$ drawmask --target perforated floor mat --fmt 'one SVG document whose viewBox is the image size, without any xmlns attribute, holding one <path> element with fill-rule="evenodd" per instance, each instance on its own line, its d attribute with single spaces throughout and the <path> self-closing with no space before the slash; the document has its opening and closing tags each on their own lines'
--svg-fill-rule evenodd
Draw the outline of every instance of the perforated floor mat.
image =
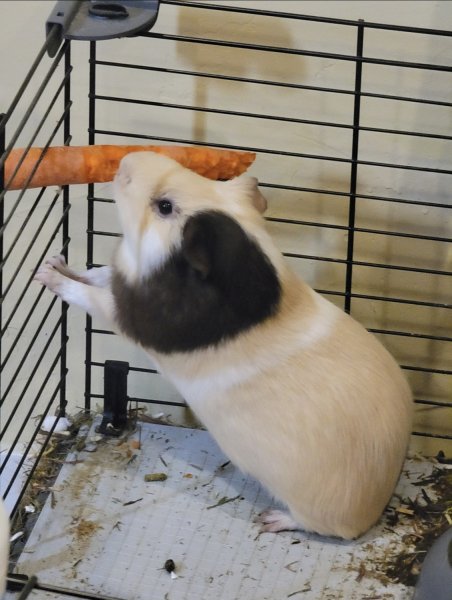
<svg viewBox="0 0 452 600">
<path fill-rule="evenodd" d="M 163 425 L 141 424 L 141 449 L 136 449 L 137 432 L 119 446 L 117 440 L 99 441 L 95 452 L 79 451 L 76 464 L 65 464 L 21 556 L 18 567 L 19 572 L 38 575 L 39 581 L 127 600 L 274 600 L 289 598 L 297 600 L 409 600 L 412 596 L 412 588 L 388 582 L 383 564 L 396 557 L 403 544 L 402 539 L 408 529 L 402 514 L 398 524 L 389 526 L 385 519 L 357 542 L 344 542 L 301 532 L 259 533 L 259 525 L 253 521 L 261 511 L 275 504 L 266 492 L 252 479 L 245 476 L 229 463 L 207 432 Z M 420 489 L 410 484 L 433 469 L 429 461 L 408 460 L 397 491 L 400 496 L 418 496 Z M 35 590 L 29 600 L 56 597 Z M 172 576 L 164 567 L 167 560 L 174 561 L 175 571 Z"/>
</svg>

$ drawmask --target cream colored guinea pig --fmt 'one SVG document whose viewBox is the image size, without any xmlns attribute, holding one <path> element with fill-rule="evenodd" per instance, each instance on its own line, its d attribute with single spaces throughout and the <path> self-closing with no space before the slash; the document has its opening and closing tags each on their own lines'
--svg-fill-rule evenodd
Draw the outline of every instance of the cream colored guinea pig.
<svg viewBox="0 0 452 600">
<path fill-rule="evenodd" d="M 125 156 L 114 181 L 115 197 L 124 234 L 112 266 L 76 274 L 67 267 L 62 257 L 55 257 L 39 269 L 36 279 L 67 301 L 104 320 L 145 349 L 163 375 L 174 384 L 229 457 L 239 468 L 255 477 L 288 508 L 288 512 L 271 510 L 261 515 L 263 531 L 300 529 L 349 539 L 361 535 L 378 520 L 396 485 L 406 453 L 411 428 L 412 396 L 400 368 L 381 344 L 363 327 L 309 287 L 293 273 L 267 233 L 261 213 L 266 205 L 253 178 L 242 176 L 227 182 L 210 181 L 188 170 L 172 160 L 154 153 L 140 152 Z"/>
</svg>

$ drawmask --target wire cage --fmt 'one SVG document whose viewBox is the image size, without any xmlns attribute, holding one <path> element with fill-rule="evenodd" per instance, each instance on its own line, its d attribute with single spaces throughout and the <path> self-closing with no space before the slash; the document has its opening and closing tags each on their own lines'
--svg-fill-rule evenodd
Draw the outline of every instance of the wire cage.
<svg viewBox="0 0 452 600">
<path fill-rule="evenodd" d="M 279 12 L 268 2 L 256 7 L 171 0 L 161 0 L 159 17 L 153 29 L 132 38 L 90 43 L 87 69 L 87 143 L 145 143 L 194 145 L 254 151 L 257 157 L 252 170 L 269 201 L 268 228 L 295 269 L 321 293 L 355 317 L 384 342 L 401 364 L 413 388 L 417 410 L 413 446 L 430 456 L 449 448 L 452 439 L 451 358 L 452 325 L 451 306 L 450 196 L 452 132 L 445 127 L 452 103 L 450 95 L 451 66 L 448 61 L 452 32 Z M 173 407 L 185 415 L 185 404 L 146 361 L 89 317 L 84 322 L 33 282 L 33 274 L 48 255 L 62 252 L 68 260 L 82 260 L 88 268 L 107 264 L 120 234 L 108 185 L 98 185 L 11 191 L 3 178 L 4 165 L 12 148 L 40 146 L 70 145 L 79 107 L 73 105 L 71 48 L 84 42 L 63 41 L 52 59 L 47 52 L 59 37 L 58 27 L 52 28 L 15 97 L 0 119 L 1 291 L 1 452 L 2 492 L 15 530 L 25 532 L 12 546 L 15 563 L 38 516 L 26 513 L 32 497 L 47 497 L 62 461 L 74 439 L 54 439 L 58 421 L 45 428 L 46 416 L 81 410 L 81 416 L 92 413 L 104 399 L 104 381 L 118 388 L 107 368 L 118 364 L 129 372 L 125 398 L 145 406 Z M 20 576 L 20 570 L 8 578 L 17 598 L 33 598 L 40 589 L 49 598 L 112 598 L 99 592 L 77 590 L 71 585 L 61 586 L 34 576 Z M 439 46 L 436 63 L 421 61 L 422 51 Z M 86 222 L 86 239 L 82 239 L 79 222 Z M 219 27 L 225 15 L 235 17 Z"/>
</svg>

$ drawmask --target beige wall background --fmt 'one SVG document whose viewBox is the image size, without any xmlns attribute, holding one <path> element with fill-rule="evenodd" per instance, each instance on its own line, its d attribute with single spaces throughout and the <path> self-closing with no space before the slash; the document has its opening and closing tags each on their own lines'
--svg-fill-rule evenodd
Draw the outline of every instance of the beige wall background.
<svg viewBox="0 0 452 600">
<path fill-rule="evenodd" d="M 99 101 L 97 128 L 250 147 L 270 147 L 281 150 L 342 158 L 351 156 L 351 130 L 169 109 Z M 352 95 L 330 94 L 208 79 L 174 78 L 164 73 L 104 68 L 98 72 L 99 93 L 166 103 L 206 106 L 210 108 L 351 124 L 353 99 Z M 261 53 L 137 38 L 99 43 L 100 59 L 227 74 L 234 76 L 291 82 L 340 89 L 353 89 L 354 63 L 345 61 Z M 405 232 L 419 236 L 451 237 L 451 211 L 427 204 L 451 204 L 450 176 L 364 166 L 359 168 L 359 193 L 417 200 L 420 206 L 359 200 L 356 225 L 364 228 Z M 357 43 L 353 31 L 338 26 L 256 16 L 218 13 L 163 5 L 155 31 L 353 55 Z M 250 1 L 220 2 L 229 5 L 395 24 L 448 29 L 452 23 L 451 1 L 365 1 Z M 49 1 L 0 2 L 0 112 L 8 106 L 44 40 L 44 23 L 55 2 Z M 410 238 L 360 233 L 355 237 L 358 260 L 451 271 L 452 253 L 450 244 Z M 261 182 L 348 192 L 350 166 L 346 163 L 280 158 L 261 153 L 251 171 Z M 354 299 L 352 315 L 369 327 L 452 337 L 452 320 L 447 309 Z M 450 303 L 452 288 L 450 277 L 359 267 L 355 269 L 355 292 L 375 296 L 393 296 L 425 302 Z M 361 160 L 451 169 L 451 141 L 363 132 L 360 139 Z M 362 125 L 452 135 L 452 114 L 449 107 L 363 98 Z M 385 93 L 452 101 L 452 73 L 363 65 L 363 90 Z M 367 30 L 363 54 L 380 58 L 452 65 L 452 38 Z M 347 224 L 347 199 L 314 192 L 285 192 L 268 189 L 269 215 L 342 226 Z M 282 251 L 344 259 L 347 235 L 345 231 L 271 222 L 268 226 Z M 381 336 L 384 343 L 402 364 L 451 370 L 451 344 L 417 337 Z M 72 128 L 74 145 L 87 143 L 88 44 L 73 43 Z M 70 329 L 68 397 L 73 412 L 82 404 L 84 315 L 70 310 Z M 333 291 L 342 289 L 345 269 L 343 264 L 308 260 L 291 262 L 313 287 Z M 72 189 L 71 263 L 82 268 L 85 260 L 86 189 L 82 186 Z M 441 402 L 451 401 L 451 376 L 406 371 L 416 397 Z M 94 339 L 94 353 L 99 361 L 115 358 L 128 360 L 139 366 L 148 366 L 147 359 L 128 344 L 110 337 Z M 418 406 L 415 429 L 446 433 L 452 432 L 452 410 Z M 151 380 L 156 397 L 169 400 L 178 399 L 176 392 L 158 377 L 138 376 L 131 380 L 131 396 L 147 397 Z M 107 237 L 96 243 L 95 262 L 108 262 L 116 240 Z M 98 212 L 97 227 L 118 231 L 114 211 L 108 206 Z M 415 447 L 431 454 L 446 448 L 445 442 L 416 438 Z M 97 143 L 126 143 L 125 137 L 98 136 Z M 94 371 L 94 390 L 102 392 L 102 372 Z M 110 185 L 97 186 L 98 195 L 111 196 Z M 29 209 L 26 201 L 17 217 L 17 227 Z M 29 127 L 45 110 L 45 97 Z M 184 418 L 180 411 L 170 410 L 174 419 Z M 340 296 L 329 296 L 332 301 L 342 305 Z M 23 409 L 17 415 L 18 424 L 27 412 Z"/>
</svg>

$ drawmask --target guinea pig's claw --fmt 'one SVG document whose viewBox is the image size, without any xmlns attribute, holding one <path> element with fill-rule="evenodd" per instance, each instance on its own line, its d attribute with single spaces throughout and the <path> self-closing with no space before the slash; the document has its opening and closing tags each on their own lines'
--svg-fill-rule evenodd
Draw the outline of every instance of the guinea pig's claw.
<svg viewBox="0 0 452 600">
<path fill-rule="evenodd" d="M 257 520 L 261 525 L 260 532 L 269 532 L 276 533 L 282 531 L 288 531 L 300 529 L 300 525 L 294 521 L 288 513 L 280 510 L 266 510 L 260 514 Z"/>
<path fill-rule="evenodd" d="M 56 294 L 59 294 L 59 289 L 61 285 L 64 278 L 56 269 L 49 265 L 46 264 L 39 267 L 34 277 L 34 280 L 40 283 Z"/>
<path fill-rule="evenodd" d="M 60 254 L 60 255 L 53 256 L 47 259 L 45 262 L 58 270 L 60 270 L 68 267 L 64 256 Z"/>
</svg>

